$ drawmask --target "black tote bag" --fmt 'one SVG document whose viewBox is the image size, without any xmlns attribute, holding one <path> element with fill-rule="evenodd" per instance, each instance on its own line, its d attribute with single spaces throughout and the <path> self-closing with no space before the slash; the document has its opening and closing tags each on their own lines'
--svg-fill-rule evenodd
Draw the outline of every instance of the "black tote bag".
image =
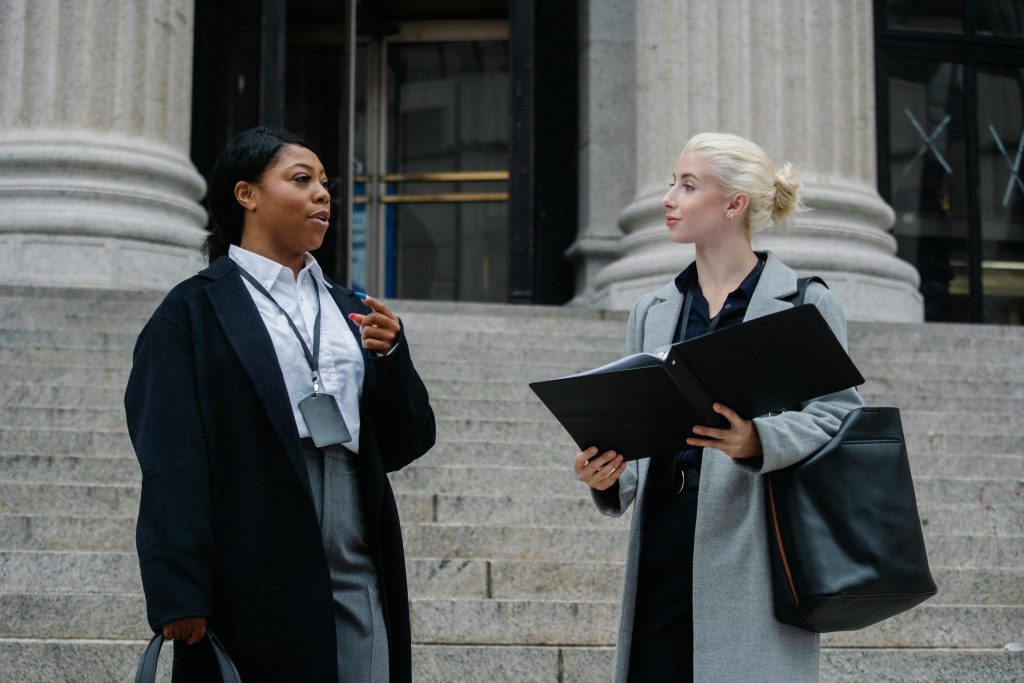
<svg viewBox="0 0 1024 683">
<path fill-rule="evenodd" d="M 852 410 L 828 444 L 798 464 L 766 475 L 768 529 L 775 615 L 780 622 L 818 632 L 853 630 L 863 628 L 912 608 L 936 593 L 937 589 L 930 572 L 898 408 L 871 408 Z"/>
</svg>

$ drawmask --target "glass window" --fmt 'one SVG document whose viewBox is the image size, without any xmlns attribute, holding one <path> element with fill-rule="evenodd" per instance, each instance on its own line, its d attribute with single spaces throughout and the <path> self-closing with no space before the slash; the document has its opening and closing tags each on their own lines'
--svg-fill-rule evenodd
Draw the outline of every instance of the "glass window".
<svg viewBox="0 0 1024 683">
<path fill-rule="evenodd" d="M 985 296 L 985 320 L 1019 324 L 1024 323 L 1024 179 L 1024 114 L 1022 110 L 1024 69 L 1016 68 L 989 68 L 978 69 L 978 105 L 980 184 L 979 200 L 982 224 L 982 277 Z"/>
<path fill-rule="evenodd" d="M 978 23 L 977 32 L 982 34 L 1012 36 L 1024 36 L 1024 0 L 981 0 L 978 4 Z"/>
<path fill-rule="evenodd" d="M 888 27 L 893 29 L 923 31 L 963 33 L 964 29 L 964 0 L 932 0 L 926 3 L 919 0 L 888 0 L 886 4 Z"/>
<path fill-rule="evenodd" d="M 926 320 L 967 320 L 967 227 L 968 209 L 965 179 L 965 123 L 963 117 L 963 67 L 951 63 L 910 60 L 890 61 L 889 90 L 889 118 L 891 201 L 897 217 L 893 232 L 897 238 L 899 256 L 915 264 L 921 274 L 921 291 L 925 300 Z"/>
<path fill-rule="evenodd" d="M 927 16 L 938 27 L 938 18 L 964 14 L 969 20 L 970 35 L 948 33 L 940 38 L 892 31 L 880 26 L 876 36 L 879 58 L 879 189 L 897 212 L 894 229 L 899 255 L 919 269 L 926 320 L 1024 324 L 1024 63 L 1024 0 L 981 0 L 923 3 L 876 0 L 876 12 L 888 12 L 888 28 L 902 22 L 905 28 Z"/>
</svg>

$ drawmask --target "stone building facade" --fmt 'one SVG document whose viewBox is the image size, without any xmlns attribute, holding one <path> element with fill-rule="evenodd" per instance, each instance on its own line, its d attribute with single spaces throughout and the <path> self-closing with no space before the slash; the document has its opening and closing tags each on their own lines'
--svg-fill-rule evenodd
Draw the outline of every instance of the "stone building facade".
<svg viewBox="0 0 1024 683">
<path fill-rule="evenodd" d="M 518 297 L 503 288 L 476 298 L 469 284 L 457 295 L 424 293 L 424 297 L 578 304 L 620 310 L 682 269 L 693 250 L 664 240 L 659 201 L 667 174 L 683 142 L 696 131 L 721 130 L 748 136 L 763 146 L 775 160 L 795 163 L 808 207 L 790 234 L 758 233 L 754 247 L 773 250 L 801 272 L 822 275 L 838 293 L 851 319 L 919 322 L 925 317 L 918 270 L 897 255 L 893 210 L 880 196 L 878 186 L 875 13 L 889 2 L 818 0 L 707 3 L 696 0 L 581 0 L 566 4 L 577 38 L 561 53 L 575 69 L 575 117 L 575 138 L 562 142 L 575 182 L 573 218 L 547 219 L 524 250 L 513 237 L 495 278 L 547 249 L 548 273 L 573 283 L 563 295 Z M 202 265 L 197 252 L 206 218 L 200 203 L 205 187 L 189 140 L 196 130 L 193 81 L 198 5 L 188 0 L 8 2 L 0 10 L 0 283 L 164 289 Z M 509 42 L 512 87 L 523 64 L 520 18 L 537 19 L 540 2 L 485 2 L 494 16 L 477 22 L 477 34 Z M 508 192 L 479 196 L 509 198 L 510 226 L 517 225 L 516 195 L 547 182 L 538 166 L 517 166 L 514 158 L 507 166 Z M 530 112 L 517 114 L 518 94 L 511 98 L 512 152 L 523 115 L 542 126 L 548 101 L 540 84 Z M 546 26 L 535 22 L 528 46 L 550 44 L 553 18 Z M 348 7 L 362 32 L 370 4 L 320 3 Z M 287 28 L 291 35 L 327 26 L 308 16 Z M 343 220 L 336 228 L 354 248 L 354 220 Z M 418 299 L 417 290 L 399 288 L 383 293 Z M 543 241 L 556 228 L 570 237 L 562 243 Z M 474 22 L 447 18 L 460 32 Z M 383 3 L 407 11 L 415 2 Z M 392 275 L 377 274 L 378 292 Z M 528 58 L 543 61 L 538 47 Z M 361 158 L 354 161 L 357 182 Z"/>
</svg>

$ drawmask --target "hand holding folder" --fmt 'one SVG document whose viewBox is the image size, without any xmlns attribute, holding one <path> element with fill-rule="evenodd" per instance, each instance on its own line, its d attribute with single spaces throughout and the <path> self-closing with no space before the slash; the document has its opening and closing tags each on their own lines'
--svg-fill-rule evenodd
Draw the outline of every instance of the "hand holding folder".
<svg viewBox="0 0 1024 683">
<path fill-rule="evenodd" d="M 564 378 L 530 383 L 532 389 L 567 430 L 581 450 L 595 446 L 602 452 L 614 449 L 628 460 L 672 454 L 686 448 L 694 424 L 726 429 L 730 424 L 711 407 L 716 402 L 729 406 L 745 420 L 790 409 L 812 399 L 864 383 L 863 378 L 814 305 L 802 305 L 647 353 L 634 354 L 604 366 Z"/>
</svg>

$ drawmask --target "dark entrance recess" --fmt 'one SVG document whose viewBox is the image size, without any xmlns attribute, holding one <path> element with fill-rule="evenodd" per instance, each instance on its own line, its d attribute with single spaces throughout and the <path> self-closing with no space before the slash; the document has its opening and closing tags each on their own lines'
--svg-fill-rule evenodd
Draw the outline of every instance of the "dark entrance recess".
<svg viewBox="0 0 1024 683">
<path fill-rule="evenodd" d="M 315 146 L 337 187 L 332 200 L 332 227 L 316 258 L 334 278 L 348 283 L 353 259 L 350 222 L 353 214 L 353 179 L 359 187 L 359 159 L 353 169 L 353 148 L 365 131 L 355 129 L 352 112 L 359 97 L 356 57 L 364 48 L 418 22 L 507 22 L 509 128 L 507 132 L 507 195 L 507 200 L 492 206 L 507 214 L 507 236 L 501 249 L 507 260 L 498 271 L 507 273 L 507 282 L 498 293 L 499 301 L 562 304 L 573 296 L 573 268 L 563 255 L 577 232 L 577 1 L 521 0 L 309 0 L 301 3 L 282 0 L 209 0 L 196 4 L 193 92 L 192 160 L 206 177 L 219 150 L 237 132 L 256 125 L 282 125 L 303 135 Z M 474 292 L 471 279 L 451 297 L 461 300 L 495 300 L 495 293 Z M 430 187 L 449 187 L 439 182 Z"/>
</svg>

